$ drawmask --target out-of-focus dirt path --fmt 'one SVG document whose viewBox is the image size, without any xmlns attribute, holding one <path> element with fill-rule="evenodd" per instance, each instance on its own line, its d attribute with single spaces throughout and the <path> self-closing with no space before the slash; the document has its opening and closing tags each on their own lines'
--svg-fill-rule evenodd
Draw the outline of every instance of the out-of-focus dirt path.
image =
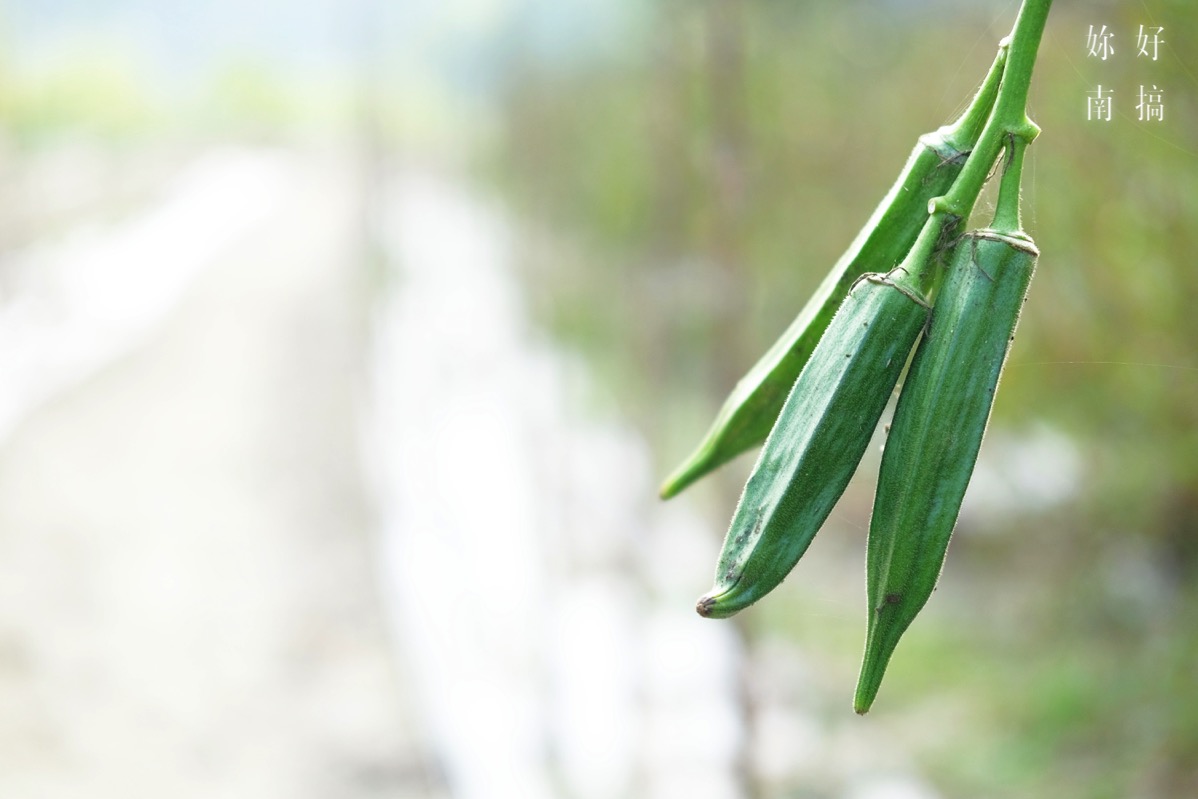
<svg viewBox="0 0 1198 799">
<path fill-rule="evenodd" d="M 297 161 L 278 207 L 201 273 L 172 314 L 133 350 L 30 414 L 0 446 L 0 797 L 72 798 L 298 798 L 439 797 L 389 649 L 373 572 L 368 505 L 361 478 L 354 413 L 362 392 L 364 313 L 351 171 L 340 165 Z"/>
</svg>

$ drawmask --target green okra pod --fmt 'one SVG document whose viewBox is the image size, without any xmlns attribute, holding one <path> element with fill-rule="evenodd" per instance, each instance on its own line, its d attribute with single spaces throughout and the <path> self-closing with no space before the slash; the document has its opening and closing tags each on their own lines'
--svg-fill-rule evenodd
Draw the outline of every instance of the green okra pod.
<svg viewBox="0 0 1198 799">
<path fill-rule="evenodd" d="M 698 601 L 697 610 L 703 617 L 728 617 L 764 596 L 787 576 L 821 527 L 855 471 L 930 312 L 928 297 L 944 235 L 955 231 L 957 220 L 938 215 L 929 217 L 914 247 L 900 265 L 887 274 L 866 273 L 850 290 L 794 384 L 748 480 L 728 530 L 717 566 L 714 587 Z"/>
<path fill-rule="evenodd" d="M 955 247 L 926 332 L 917 349 L 902 388 L 883 453 L 867 544 L 867 590 L 869 613 L 866 647 L 854 702 L 857 713 L 869 711 L 897 643 L 931 595 L 939 579 L 948 545 L 988 422 L 996 389 L 1038 256 L 1037 248 L 1018 226 L 1019 175 L 1023 144 L 1015 145 L 1002 181 L 996 216 L 991 228 L 967 234 Z"/>
<path fill-rule="evenodd" d="M 952 186 L 989 116 L 1003 72 L 1007 50 L 1004 42 L 983 83 L 966 110 L 955 122 L 921 137 L 893 186 L 791 325 L 732 390 L 702 442 L 659 488 L 663 500 L 674 496 L 695 481 L 766 439 L 793 385 L 849 289 L 863 273 L 886 271 L 906 257 L 927 218 L 929 200 L 942 195 Z"/>
</svg>

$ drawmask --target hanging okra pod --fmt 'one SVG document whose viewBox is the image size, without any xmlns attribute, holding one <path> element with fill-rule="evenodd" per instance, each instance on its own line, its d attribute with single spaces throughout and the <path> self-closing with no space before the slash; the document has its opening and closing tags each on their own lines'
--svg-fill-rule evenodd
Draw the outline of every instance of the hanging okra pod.
<svg viewBox="0 0 1198 799">
<path fill-rule="evenodd" d="M 866 650 L 855 699 L 855 710 L 864 714 L 873 702 L 894 647 L 934 590 L 988 422 L 997 386 L 1038 256 L 1034 243 L 1019 229 L 1017 211 L 1023 142 L 1014 139 L 1001 185 L 996 219 L 990 228 L 969 233 L 956 245 L 926 333 L 918 346 L 900 396 L 883 453 L 868 540 L 867 575 L 869 614 Z"/>
<path fill-rule="evenodd" d="M 987 116 L 963 166 L 943 195 L 923 195 L 927 208 L 905 206 L 896 187 L 851 248 L 789 331 L 736 389 L 701 448 L 661 489 L 667 497 L 756 442 L 773 425 L 736 509 L 718 561 L 714 587 L 697 602 L 700 615 L 719 618 L 737 613 L 779 585 L 799 560 L 850 481 L 913 348 L 919 340 L 884 450 L 868 542 L 867 589 L 870 610 L 865 654 L 854 704 L 860 714 L 870 708 L 896 644 L 934 590 L 989 418 L 995 392 L 1038 254 L 1019 222 L 1019 187 L 1024 148 L 1040 131 L 1026 115 L 1027 90 L 1051 0 L 1024 0 L 1014 27 L 974 104 Z M 995 217 L 989 228 L 959 236 L 959 225 L 969 214 L 1002 151 L 1006 156 Z M 900 265 L 881 275 L 866 254 L 892 252 L 873 237 L 879 224 L 891 225 L 892 246 L 907 250 L 899 215 L 922 226 Z M 780 411 L 773 397 L 787 369 L 800 369 Z M 842 291 L 846 295 L 820 335 L 821 320 Z M 903 174 L 908 180 L 921 161 L 918 151 Z M 847 277 L 853 269 L 865 271 L 856 280 Z"/>
</svg>

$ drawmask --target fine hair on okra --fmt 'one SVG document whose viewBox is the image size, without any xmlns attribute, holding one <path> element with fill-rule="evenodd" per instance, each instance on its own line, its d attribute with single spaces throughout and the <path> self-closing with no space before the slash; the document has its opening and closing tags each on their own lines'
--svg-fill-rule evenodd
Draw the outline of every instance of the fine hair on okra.
<svg viewBox="0 0 1198 799">
<path fill-rule="evenodd" d="M 956 121 L 921 137 L 892 187 L 790 326 L 734 388 L 699 446 L 660 487 L 661 498 L 671 498 L 695 481 L 748 450 L 765 442 L 793 385 L 850 288 L 863 273 L 888 271 L 908 254 L 926 220 L 929 200 L 944 194 L 957 178 L 991 111 L 1003 72 L 1007 49 L 1004 43 L 971 103 Z"/>
</svg>

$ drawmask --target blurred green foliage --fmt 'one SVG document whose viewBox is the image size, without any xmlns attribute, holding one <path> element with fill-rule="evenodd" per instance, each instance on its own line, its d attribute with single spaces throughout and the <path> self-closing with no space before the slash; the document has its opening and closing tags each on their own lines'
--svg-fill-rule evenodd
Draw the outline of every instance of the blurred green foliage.
<svg viewBox="0 0 1198 799">
<path fill-rule="evenodd" d="M 97 32 L 39 54 L 38 58 L 19 58 L 0 49 L 0 133 L 8 143 L 21 147 L 51 146 L 63 140 L 86 140 L 94 144 L 111 146 L 201 143 L 232 138 L 276 142 L 327 132 L 343 136 L 357 123 L 362 94 L 349 73 L 333 70 L 302 73 L 255 51 L 224 53 L 193 75 L 175 73 L 137 47 Z"/>
<path fill-rule="evenodd" d="M 898 653 L 889 694 L 900 713 L 942 692 L 957 699 L 972 722 L 919 749 L 924 766 L 949 796 L 1198 796 L 1198 694 L 1195 690 L 1198 551 L 1198 318 L 1189 305 L 1198 292 L 1198 6 L 1177 0 L 1055 7 L 1032 88 L 1030 112 L 1044 132 L 1028 153 L 1025 224 L 1044 253 L 995 409 L 992 428 L 1017 431 L 1042 423 L 1067 433 L 1080 454 L 1084 477 L 1077 497 L 1048 511 L 1022 508 L 986 523 L 999 535 L 958 537 L 948 562 L 970 585 L 956 614 L 919 625 Z M 504 132 L 493 159 L 504 188 L 535 226 L 525 262 L 538 311 L 548 325 L 591 357 L 623 407 L 653 440 L 663 473 L 695 443 L 733 383 L 784 327 L 881 198 L 919 134 L 945 122 L 965 103 L 1013 20 L 1017 4 L 909 4 L 659 0 L 649 36 L 636 36 L 622 60 L 569 71 L 527 68 L 506 88 Z M 1116 31 L 1116 55 L 1104 62 L 1086 55 L 1086 35 L 1091 24 Z M 1139 122 L 1135 99 L 1141 85 L 1164 92 L 1165 120 Z M 1164 26 L 1160 60 L 1136 58 L 1135 38 L 1140 24 Z M 1087 120 L 1087 96 L 1100 85 L 1115 92 L 1113 121 Z M 730 513 L 732 480 L 719 507 Z"/>
<path fill-rule="evenodd" d="M 56 59 L 35 70 L 20 71 L 5 63 L 0 70 L 0 118 L 8 134 L 21 142 L 33 142 L 66 134 L 92 136 L 107 140 L 117 140 L 141 133 L 159 121 L 149 72 L 126 52 L 97 44 L 78 48 L 67 57 Z"/>
</svg>

